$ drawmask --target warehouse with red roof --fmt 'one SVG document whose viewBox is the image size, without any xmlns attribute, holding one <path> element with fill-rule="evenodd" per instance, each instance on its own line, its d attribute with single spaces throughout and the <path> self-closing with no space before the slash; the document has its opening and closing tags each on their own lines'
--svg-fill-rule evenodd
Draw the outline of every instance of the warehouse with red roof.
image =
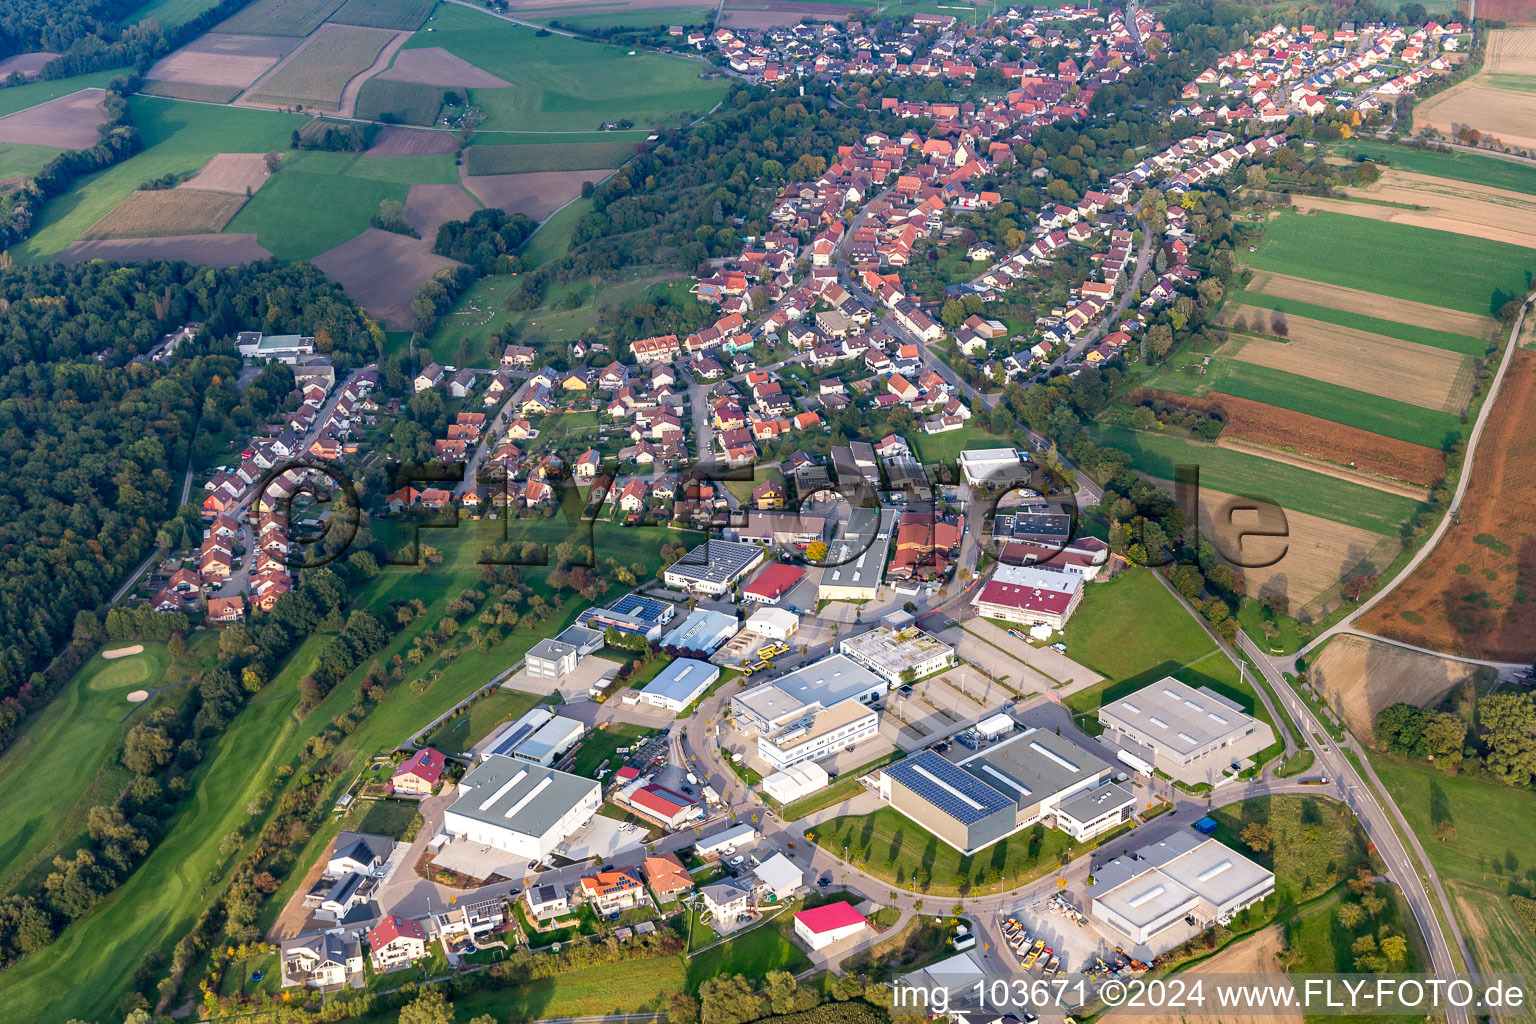
<svg viewBox="0 0 1536 1024">
<path fill-rule="evenodd" d="M 796 934 L 814 950 L 819 950 L 860 933 L 867 925 L 867 919 L 848 903 L 844 901 L 797 912 L 794 916 L 794 927 Z"/>
<path fill-rule="evenodd" d="M 785 563 L 772 563 L 749 584 L 742 589 L 742 598 L 766 604 L 775 604 L 804 577 L 804 570 L 796 566 Z"/>
</svg>

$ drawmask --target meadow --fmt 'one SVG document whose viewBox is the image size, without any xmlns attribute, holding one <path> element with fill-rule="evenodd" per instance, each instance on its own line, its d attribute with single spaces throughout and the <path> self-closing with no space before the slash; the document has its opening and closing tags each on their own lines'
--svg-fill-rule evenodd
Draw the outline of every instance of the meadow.
<svg viewBox="0 0 1536 1024">
<path fill-rule="evenodd" d="M 0 148 L 0 184 L 18 178 L 34 176 L 55 156 L 63 151 L 57 148 L 46 146 L 9 144 Z"/>
<path fill-rule="evenodd" d="M 1513 160 L 1458 151 L 1440 152 L 1365 140 L 1352 140 L 1341 145 L 1339 150 L 1349 156 L 1390 162 L 1393 167 L 1469 183 L 1536 194 L 1536 166 Z"/>
<path fill-rule="evenodd" d="M 179 26 L 214 6 L 218 0 L 152 0 L 132 12 L 123 19 L 125 24 L 132 24 L 151 19 L 158 21 L 162 27 L 167 29 Z"/>
<path fill-rule="evenodd" d="M 1465 430 L 1458 416 L 1273 368 L 1216 355 L 1212 357 L 1204 375 L 1193 375 L 1180 369 L 1182 365 L 1199 364 L 1204 356 L 1193 353 L 1170 361 L 1147 382 L 1151 387 L 1199 397 L 1214 391 L 1303 413 L 1392 438 L 1437 449 L 1447 449 Z"/>
<path fill-rule="evenodd" d="M 1391 536 L 1418 510 L 1416 501 L 1306 470 L 1170 435 L 1141 432 L 1118 426 L 1099 426 L 1094 433 L 1095 442 L 1126 452 L 1132 459 L 1132 468 L 1149 476 L 1172 481 L 1176 465 L 1198 466 L 1202 484 L 1218 491 L 1265 499 L 1285 508 Z"/>
<path fill-rule="evenodd" d="M 214 31 L 233 34 L 303 37 L 313 32 L 341 5 L 341 0 L 258 0 L 214 27 Z"/>
<path fill-rule="evenodd" d="M 635 142 L 623 140 L 586 142 L 555 142 L 539 145 L 473 145 L 464 152 L 465 173 L 472 175 L 505 174 L 565 170 L 609 169 L 620 166 L 634 154 Z"/>
<path fill-rule="evenodd" d="M 434 5 L 433 0 L 347 0 L 329 18 L 330 22 L 350 25 L 398 30 L 416 30 L 425 22 Z"/>
<path fill-rule="evenodd" d="M 1536 272 L 1536 253 L 1523 247 L 1423 228 L 1321 212 L 1309 215 L 1282 212 L 1267 223 L 1265 243 L 1244 258 L 1251 266 L 1481 315 L 1494 315 L 1505 303 L 1526 293 L 1528 272 Z"/>
<path fill-rule="evenodd" d="M 599 128 L 603 121 L 630 119 L 640 124 L 678 123 L 683 113 L 703 114 L 724 96 L 728 86 L 724 81 L 698 79 L 701 63 L 646 52 L 630 56 L 627 49 L 554 35 L 539 39 L 535 31 L 456 5 L 438 5 L 433 33 L 419 32 L 407 42 L 406 48 L 441 47 L 474 65 L 513 83 L 513 88 L 471 89 L 470 100 L 488 115 L 478 128 L 564 131 Z"/>
<path fill-rule="evenodd" d="M 18 262 L 27 263 L 48 259 L 60 252 L 145 181 L 165 175 L 196 171 L 217 153 L 287 150 L 290 133 L 307 121 L 306 117 L 261 110 L 217 107 L 138 95 L 129 99 L 130 118 L 143 139 L 143 149 L 127 160 L 77 181 L 70 191 L 48 203 L 32 236 L 11 251 Z M 0 100 L 6 93 L 19 90 L 0 90 Z"/>
<path fill-rule="evenodd" d="M 358 94 L 355 114 L 361 118 L 399 122 L 403 124 L 429 126 L 433 124 L 441 107 L 444 90 L 442 86 L 375 77 L 364 82 Z"/>
</svg>

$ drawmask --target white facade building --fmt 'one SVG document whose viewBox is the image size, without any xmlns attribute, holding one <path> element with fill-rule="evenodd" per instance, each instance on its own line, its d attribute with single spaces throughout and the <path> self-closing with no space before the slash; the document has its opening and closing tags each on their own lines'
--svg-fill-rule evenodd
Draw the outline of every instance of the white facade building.
<svg viewBox="0 0 1536 1024">
<path fill-rule="evenodd" d="M 596 781 L 501 755 L 494 755 L 465 775 L 458 785 L 458 797 L 444 813 L 443 830 L 470 843 L 486 845 L 532 860 L 540 860 L 552 852 L 558 845 L 592 819 L 601 803 L 601 787 Z"/>
</svg>

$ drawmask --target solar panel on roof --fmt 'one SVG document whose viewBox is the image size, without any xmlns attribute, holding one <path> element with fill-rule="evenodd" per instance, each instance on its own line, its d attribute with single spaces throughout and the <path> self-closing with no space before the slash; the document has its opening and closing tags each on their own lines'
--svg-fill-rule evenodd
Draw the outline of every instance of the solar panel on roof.
<svg viewBox="0 0 1536 1024">
<path fill-rule="evenodd" d="M 1003 809 L 1013 807 L 1014 802 L 970 774 L 956 767 L 949 761 L 930 751 L 924 751 L 887 769 L 892 778 L 941 811 L 963 824 L 969 825 Z"/>
</svg>

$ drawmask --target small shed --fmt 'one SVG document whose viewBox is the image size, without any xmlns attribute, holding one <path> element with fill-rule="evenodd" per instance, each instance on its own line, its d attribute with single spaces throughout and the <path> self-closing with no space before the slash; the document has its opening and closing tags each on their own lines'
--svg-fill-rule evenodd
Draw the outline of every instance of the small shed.
<svg viewBox="0 0 1536 1024">
<path fill-rule="evenodd" d="M 975 730 L 979 736 L 990 741 L 1011 732 L 1015 725 L 1015 721 L 1008 715 L 1004 713 L 998 713 L 982 720 L 976 725 Z"/>
<path fill-rule="evenodd" d="M 1211 835 L 1216 831 L 1218 824 L 1216 820 L 1208 816 L 1206 816 L 1195 822 L 1193 827 L 1198 831 L 1207 835 Z"/>
</svg>

